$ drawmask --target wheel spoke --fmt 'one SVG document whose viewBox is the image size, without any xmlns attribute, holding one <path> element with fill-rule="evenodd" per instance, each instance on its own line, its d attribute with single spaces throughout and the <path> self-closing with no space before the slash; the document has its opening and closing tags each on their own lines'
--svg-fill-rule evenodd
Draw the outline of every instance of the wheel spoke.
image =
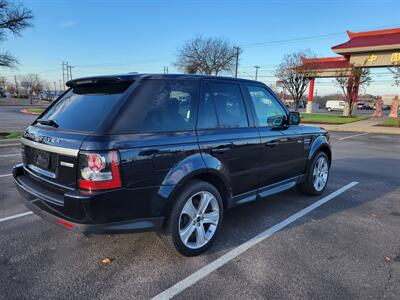
<svg viewBox="0 0 400 300">
<path fill-rule="evenodd" d="M 220 209 L 217 198 L 210 192 L 204 190 L 191 195 L 183 206 L 180 214 L 179 225 L 179 234 L 181 242 L 187 247 L 191 249 L 198 249 L 206 245 L 213 237 L 217 229 L 219 221 Z"/>
<path fill-rule="evenodd" d="M 201 196 L 200 202 L 197 210 L 199 214 L 203 214 L 206 210 L 209 205 L 211 200 L 213 197 L 211 194 L 207 193 L 202 193 Z"/>
<path fill-rule="evenodd" d="M 192 220 L 194 220 L 196 216 L 197 212 L 196 208 L 194 207 L 191 198 L 184 206 L 182 210 L 182 214 L 184 214 L 188 215 L 191 219 Z"/>
<path fill-rule="evenodd" d="M 206 240 L 205 230 L 204 229 L 203 225 L 201 225 L 196 227 L 196 244 L 199 246 L 203 245 Z"/>
<path fill-rule="evenodd" d="M 204 214 L 203 217 L 204 217 L 203 222 L 203 223 L 210 224 L 208 223 L 216 225 L 218 224 L 219 216 L 219 212 L 217 211 L 212 211 L 212 212 Z"/>
<path fill-rule="evenodd" d="M 188 226 L 181 231 L 180 230 L 180 235 L 182 240 L 185 244 L 189 241 L 188 240 L 193 233 L 196 229 L 196 226 L 194 224 L 190 223 Z"/>
</svg>

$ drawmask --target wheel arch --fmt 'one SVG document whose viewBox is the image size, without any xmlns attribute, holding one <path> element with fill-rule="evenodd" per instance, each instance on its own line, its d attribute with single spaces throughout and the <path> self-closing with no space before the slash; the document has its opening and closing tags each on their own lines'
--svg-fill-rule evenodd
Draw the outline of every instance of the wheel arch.
<svg viewBox="0 0 400 300">
<path fill-rule="evenodd" d="M 224 208 L 226 208 L 228 199 L 231 197 L 231 188 L 227 179 L 221 174 L 217 170 L 213 170 L 206 168 L 200 169 L 188 174 L 180 180 L 178 184 L 174 186 L 167 189 L 164 189 L 163 196 L 168 199 L 162 214 L 167 217 L 175 202 L 174 199 L 190 182 L 197 181 L 203 181 L 208 183 L 214 186 L 219 192 L 221 196 Z M 166 191 L 169 194 L 165 194 Z"/>
<path fill-rule="evenodd" d="M 332 153 L 330 145 L 327 136 L 323 135 L 322 135 L 320 136 L 319 136 L 315 139 L 314 140 L 309 151 L 307 159 L 307 172 L 308 170 L 310 165 L 316 153 L 321 152 L 325 153 L 328 157 L 329 161 L 329 165 L 331 165 L 332 159 Z"/>
</svg>

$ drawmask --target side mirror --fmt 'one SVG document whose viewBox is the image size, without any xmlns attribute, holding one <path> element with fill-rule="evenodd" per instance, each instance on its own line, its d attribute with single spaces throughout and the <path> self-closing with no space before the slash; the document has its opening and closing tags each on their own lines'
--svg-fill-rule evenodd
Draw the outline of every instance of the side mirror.
<svg viewBox="0 0 400 300">
<path fill-rule="evenodd" d="M 300 122 L 300 118 L 301 120 L 300 114 L 299 112 L 291 111 L 289 113 L 289 125 L 298 125 Z"/>
</svg>

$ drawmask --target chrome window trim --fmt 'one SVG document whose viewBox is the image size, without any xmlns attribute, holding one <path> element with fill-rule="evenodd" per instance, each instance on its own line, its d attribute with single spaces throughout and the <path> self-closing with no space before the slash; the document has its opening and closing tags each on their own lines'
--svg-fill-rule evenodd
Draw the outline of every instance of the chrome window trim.
<svg viewBox="0 0 400 300">
<path fill-rule="evenodd" d="M 57 153 L 63 155 L 77 157 L 78 155 L 79 149 L 64 148 L 51 145 L 43 144 L 32 141 L 22 137 L 21 140 L 21 144 L 29 146 L 38 149 L 50 152 Z"/>
</svg>

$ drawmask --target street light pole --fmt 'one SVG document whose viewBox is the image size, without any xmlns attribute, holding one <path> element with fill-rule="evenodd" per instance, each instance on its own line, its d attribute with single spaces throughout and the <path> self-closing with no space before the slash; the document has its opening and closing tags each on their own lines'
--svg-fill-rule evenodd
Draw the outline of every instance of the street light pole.
<svg viewBox="0 0 400 300">
<path fill-rule="evenodd" d="M 233 48 L 236 49 L 236 58 L 235 73 L 235 78 L 239 77 L 238 76 L 238 68 L 239 58 L 240 48 L 241 47 L 237 46 Z"/>
<path fill-rule="evenodd" d="M 255 80 L 257 80 L 258 76 L 258 69 L 261 67 L 257 65 L 253 67 L 256 69 L 255 76 Z"/>
</svg>

